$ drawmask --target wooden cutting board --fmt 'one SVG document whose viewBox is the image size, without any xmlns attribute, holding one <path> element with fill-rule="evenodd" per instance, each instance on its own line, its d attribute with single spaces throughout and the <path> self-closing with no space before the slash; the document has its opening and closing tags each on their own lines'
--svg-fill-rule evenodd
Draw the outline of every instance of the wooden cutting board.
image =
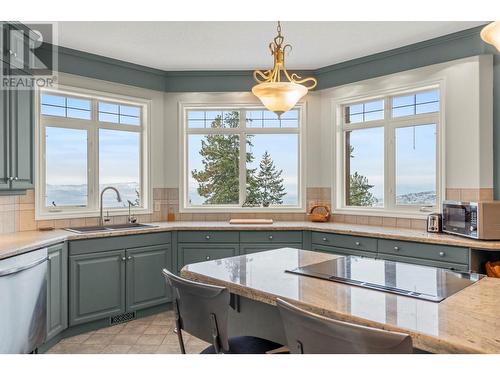
<svg viewBox="0 0 500 375">
<path fill-rule="evenodd" d="M 231 224 L 273 224 L 273 220 L 271 219 L 232 219 L 228 222 Z"/>
</svg>

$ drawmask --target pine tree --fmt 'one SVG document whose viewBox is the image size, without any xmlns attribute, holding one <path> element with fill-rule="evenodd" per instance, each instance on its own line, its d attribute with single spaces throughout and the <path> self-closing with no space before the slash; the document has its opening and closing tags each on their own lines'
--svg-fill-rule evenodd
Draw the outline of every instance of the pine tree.
<svg viewBox="0 0 500 375">
<path fill-rule="evenodd" d="M 265 150 L 259 165 L 259 171 L 256 177 L 257 186 L 259 187 L 258 199 L 260 204 L 264 207 L 274 204 L 282 204 L 283 202 L 282 198 L 286 195 L 285 189 L 283 185 L 282 170 L 277 171 L 273 161 L 269 153 Z"/>
<path fill-rule="evenodd" d="M 355 172 L 354 174 L 350 174 L 349 179 L 349 191 L 348 204 L 352 206 L 371 206 L 376 203 L 376 199 L 373 195 L 369 190 L 375 186 L 369 184 L 368 178 Z M 349 145 L 349 152 L 350 158 L 354 158 L 354 147 L 351 145 Z"/>
<path fill-rule="evenodd" d="M 349 205 L 354 206 L 372 206 L 376 201 L 373 195 L 369 190 L 375 185 L 369 185 L 367 177 L 361 175 L 356 172 L 352 175 L 350 175 L 349 200 Z"/>
<path fill-rule="evenodd" d="M 204 204 L 237 204 L 239 201 L 239 153 L 240 141 L 238 135 L 224 135 L 215 134 L 206 136 L 202 143 L 200 153 L 202 157 L 203 170 L 194 170 L 191 172 L 193 177 L 198 183 L 197 193 L 206 199 Z M 224 118 L 217 116 L 211 124 L 211 128 L 236 128 L 239 124 L 239 112 L 233 111 L 225 114 Z M 255 170 L 247 170 L 247 184 L 250 188 L 249 194 L 253 197 L 255 187 L 254 176 Z M 247 153 L 246 158 L 246 163 L 250 163 L 255 159 L 251 153 Z M 252 147 L 251 140 L 251 136 L 247 136 L 247 145 Z"/>
</svg>

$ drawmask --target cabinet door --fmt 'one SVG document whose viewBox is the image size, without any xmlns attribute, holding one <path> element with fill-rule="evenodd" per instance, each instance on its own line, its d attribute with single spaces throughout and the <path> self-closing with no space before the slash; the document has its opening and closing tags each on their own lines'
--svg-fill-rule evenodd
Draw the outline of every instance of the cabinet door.
<svg viewBox="0 0 500 375">
<path fill-rule="evenodd" d="M 240 255 L 244 255 L 254 253 L 282 248 L 289 248 L 302 249 L 302 243 L 280 243 L 258 244 L 252 244 L 246 243 L 248 244 L 240 244 Z"/>
<path fill-rule="evenodd" d="M 168 302 L 170 301 L 170 291 L 167 287 L 161 272 L 163 268 L 171 269 L 172 259 L 171 247 L 168 245 L 156 245 L 126 250 L 127 261 L 126 266 L 127 303 L 127 311 L 132 311 Z"/>
<path fill-rule="evenodd" d="M 14 89 L 10 91 L 9 101 L 10 115 L 10 126 L 9 130 L 10 146 L 10 155 L 11 159 L 10 164 L 10 173 L 13 178 L 11 184 L 11 188 L 15 190 L 32 188 L 34 179 L 33 163 L 34 155 L 34 137 L 33 104 L 33 91 L 24 89 Z"/>
<path fill-rule="evenodd" d="M 185 265 L 190 264 L 224 258 L 238 255 L 239 251 L 239 244 L 229 244 L 225 243 L 223 244 L 178 244 L 178 270 L 180 271 Z"/>
<path fill-rule="evenodd" d="M 125 312 L 125 267 L 126 259 L 124 250 L 117 250 L 84 255 L 70 256 L 70 287 L 69 291 L 70 301 L 69 307 L 70 311 L 70 319 L 69 324 L 74 325 L 112 316 Z"/>
<path fill-rule="evenodd" d="M 8 130 L 9 124 L 9 119 L 8 112 L 9 114 L 8 103 L 8 90 L 0 90 L 0 190 L 5 190 L 10 189 L 10 183 L 9 179 L 10 173 L 9 169 L 10 159 L 9 136 Z"/>
<path fill-rule="evenodd" d="M 67 314 L 68 310 L 67 289 L 67 252 L 64 243 L 50 247 L 48 250 L 47 288 L 47 341 L 62 331 L 67 328 L 68 318 Z"/>
</svg>

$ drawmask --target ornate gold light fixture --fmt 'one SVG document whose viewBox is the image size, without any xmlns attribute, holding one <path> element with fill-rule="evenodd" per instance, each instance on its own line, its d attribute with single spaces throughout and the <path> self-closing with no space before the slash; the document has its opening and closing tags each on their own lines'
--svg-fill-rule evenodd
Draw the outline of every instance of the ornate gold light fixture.
<svg viewBox="0 0 500 375">
<path fill-rule="evenodd" d="M 482 29 L 480 35 L 483 40 L 488 43 L 491 44 L 496 47 L 496 48 L 500 53 L 500 21 L 496 21 L 489 24 Z"/>
<path fill-rule="evenodd" d="M 306 95 L 308 91 L 314 88 L 317 84 L 317 80 L 311 77 L 303 79 L 295 73 L 290 75 L 286 69 L 285 64 L 284 54 L 287 48 L 292 49 L 291 45 L 287 44 L 283 46 L 284 38 L 281 34 L 281 26 L 279 21 L 277 28 L 278 34 L 269 45 L 269 49 L 274 57 L 274 66 L 272 70 L 261 71 L 255 70 L 253 74 L 254 79 L 259 83 L 252 88 L 253 94 L 257 96 L 266 108 L 276 113 L 279 117 L 285 112 L 293 108 L 300 99 Z M 286 81 L 281 81 L 283 77 Z M 305 82 L 309 86 L 303 85 Z"/>
</svg>

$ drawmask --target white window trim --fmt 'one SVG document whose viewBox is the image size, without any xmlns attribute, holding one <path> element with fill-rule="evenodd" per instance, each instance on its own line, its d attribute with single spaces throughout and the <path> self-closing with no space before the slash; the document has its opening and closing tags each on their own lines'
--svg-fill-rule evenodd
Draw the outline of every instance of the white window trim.
<svg viewBox="0 0 500 375">
<path fill-rule="evenodd" d="M 331 100 L 331 108 L 333 116 L 333 142 L 336 151 L 332 152 L 334 171 L 332 184 L 334 188 L 332 192 L 332 198 L 334 213 L 353 215 L 391 217 L 424 219 L 431 212 L 441 212 L 441 204 L 445 196 L 445 133 L 446 129 L 445 116 L 445 97 L 446 83 L 444 77 L 437 80 L 429 81 L 423 81 L 417 84 L 409 85 L 387 90 L 372 90 L 363 95 L 339 98 Z M 386 98 L 436 88 L 439 92 L 440 102 L 440 110 L 438 114 L 427 114 L 402 117 L 392 121 L 400 123 L 425 124 L 437 121 L 436 158 L 436 206 L 422 212 L 419 206 L 402 206 L 390 205 L 383 208 L 361 207 L 350 207 L 345 205 L 345 166 L 344 162 L 345 146 L 343 117 L 343 105 L 359 102 L 365 102 L 377 99 L 384 99 L 384 120 L 373 121 L 349 125 L 348 129 L 365 128 L 387 125 L 385 116 L 391 113 L 391 102 Z M 387 143 L 395 140 L 395 129 L 402 126 L 389 125 L 389 132 L 384 130 L 384 197 L 389 197 L 388 190 L 395 186 L 395 171 L 388 173 L 389 166 L 395 166 L 395 157 L 394 152 L 386 152 Z M 395 151 L 393 146 L 391 151 Z"/>
<path fill-rule="evenodd" d="M 99 200 L 99 191 L 94 190 L 95 180 L 98 173 L 98 148 L 96 131 L 100 128 L 124 130 L 141 132 L 141 153 L 140 157 L 141 179 L 141 184 L 144 206 L 140 208 L 133 208 L 133 214 L 152 214 L 152 200 L 150 146 L 150 124 L 151 100 L 145 98 L 135 97 L 71 86 L 59 85 L 57 89 L 36 89 L 34 102 L 35 108 L 35 151 L 37 156 L 36 167 L 35 200 L 35 220 L 71 219 L 78 218 L 96 217 L 100 215 Z M 87 158 L 88 176 L 88 207 L 65 207 L 58 211 L 50 211 L 45 206 L 45 142 L 41 142 L 45 136 L 45 127 L 51 124 L 55 124 L 59 127 L 87 129 L 88 133 Z M 67 96 L 93 99 L 92 114 L 97 115 L 96 101 L 118 102 L 123 104 L 140 105 L 142 109 L 142 121 L 141 130 L 135 125 L 120 124 L 99 122 L 99 127 L 95 127 L 96 120 L 85 120 L 50 116 L 50 121 L 42 117 L 40 108 L 42 92 L 48 92 Z M 122 208 L 106 208 L 110 216 L 128 215 L 128 207 Z M 89 133 L 94 129 L 94 134 Z"/>
<path fill-rule="evenodd" d="M 306 182 L 304 173 L 306 149 L 306 102 L 300 102 L 294 107 L 299 109 L 299 128 L 253 128 L 223 129 L 224 134 L 237 134 L 241 136 L 247 133 L 258 134 L 286 134 L 295 133 L 299 135 L 298 166 L 298 205 L 281 207 L 241 207 L 241 205 L 221 205 L 199 206 L 189 206 L 187 196 L 188 192 L 187 151 L 187 134 L 210 134 L 221 133 L 219 129 L 187 129 L 187 110 L 206 109 L 223 110 L 246 110 L 257 109 L 262 110 L 264 106 L 254 103 L 214 103 L 178 102 L 179 140 L 180 149 L 179 158 L 180 162 L 179 177 L 179 213 L 216 213 L 241 212 L 302 213 L 306 211 L 305 202 Z M 240 148 L 240 197 L 242 196 L 241 191 L 246 189 L 244 169 L 241 167 L 244 163 L 245 157 L 245 146 Z M 246 124 L 243 117 L 241 123 Z"/>
</svg>

